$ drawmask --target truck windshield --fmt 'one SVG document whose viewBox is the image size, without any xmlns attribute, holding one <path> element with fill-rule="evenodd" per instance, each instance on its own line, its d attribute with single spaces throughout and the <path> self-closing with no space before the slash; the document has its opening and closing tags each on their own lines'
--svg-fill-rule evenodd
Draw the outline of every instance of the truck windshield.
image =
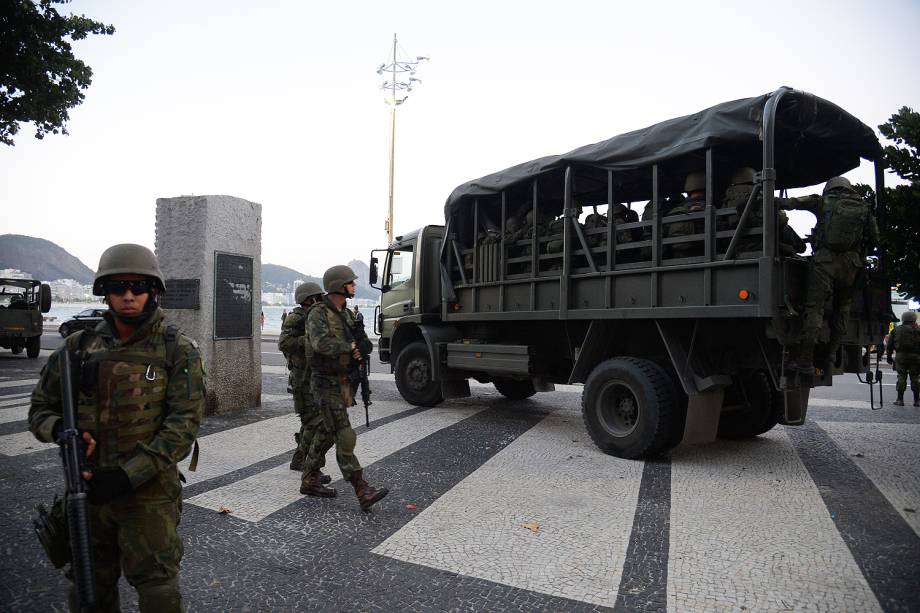
<svg viewBox="0 0 920 613">
<path fill-rule="evenodd" d="M 413 269 L 413 252 L 402 247 L 400 250 L 391 252 L 388 265 L 386 283 L 391 289 L 403 284 L 411 278 Z"/>
</svg>

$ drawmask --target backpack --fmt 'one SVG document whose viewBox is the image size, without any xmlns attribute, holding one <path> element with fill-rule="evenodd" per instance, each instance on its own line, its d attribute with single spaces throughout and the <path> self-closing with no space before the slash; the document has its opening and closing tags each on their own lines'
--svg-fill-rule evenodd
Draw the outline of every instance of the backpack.
<svg viewBox="0 0 920 613">
<path fill-rule="evenodd" d="M 823 239 L 824 246 L 836 252 L 859 251 L 863 250 L 863 239 L 866 226 L 869 221 L 869 208 L 863 200 L 845 195 L 833 195 L 826 198 Z"/>
<path fill-rule="evenodd" d="M 898 353 L 920 353 L 920 328 L 913 325 L 899 325 L 895 332 L 895 348 Z"/>
</svg>

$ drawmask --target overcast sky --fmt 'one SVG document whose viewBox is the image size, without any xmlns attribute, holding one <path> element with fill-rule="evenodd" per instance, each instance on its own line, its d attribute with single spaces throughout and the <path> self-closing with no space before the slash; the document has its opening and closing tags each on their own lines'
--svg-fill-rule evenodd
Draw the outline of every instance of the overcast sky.
<svg viewBox="0 0 920 613">
<path fill-rule="evenodd" d="M 443 202 L 458 184 L 533 158 L 558 153 L 729 100 L 758 95 L 786 84 L 828 98 L 874 128 L 904 104 L 920 109 L 920 2 L 671 2 L 559 1 L 369 2 L 161 0 L 157 1 L 78 0 L 58 8 L 114 24 L 117 34 L 77 43 L 77 55 L 93 67 L 94 77 L 83 104 L 71 111 L 70 135 L 34 140 L 31 126 L 24 126 L 14 147 L 0 146 L 0 232 L 41 236 L 61 245 L 95 270 L 101 251 L 118 241 L 154 245 L 155 198 L 194 194 L 230 194 L 263 204 L 262 261 L 286 265 L 312 275 L 385 245 L 389 116 L 375 68 L 387 59 L 394 31 L 408 54 L 431 56 L 416 75 L 424 81 L 398 111 L 395 230 L 398 234 L 429 223 L 443 223 Z M 800 213 L 793 223 L 802 228 L 813 224 L 812 216 Z M 867 181 L 870 173 L 866 167 L 850 176 Z"/>
</svg>

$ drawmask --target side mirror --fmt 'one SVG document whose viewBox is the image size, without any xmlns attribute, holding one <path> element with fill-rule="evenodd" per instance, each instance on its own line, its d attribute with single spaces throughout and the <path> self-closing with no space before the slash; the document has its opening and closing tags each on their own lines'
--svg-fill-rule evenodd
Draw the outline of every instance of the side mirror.
<svg viewBox="0 0 920 613">
<path fill-rule="evenodd" d="M 372 257 L 370 261 L 369 282 L 370 286 L 376 284 L 378 280 L 378 258 Z"/>
</svg>

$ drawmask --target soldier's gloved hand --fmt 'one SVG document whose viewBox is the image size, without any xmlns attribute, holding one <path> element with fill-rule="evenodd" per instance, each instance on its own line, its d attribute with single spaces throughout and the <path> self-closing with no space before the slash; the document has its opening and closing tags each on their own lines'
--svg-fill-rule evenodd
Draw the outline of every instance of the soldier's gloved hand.
<svg viewBox="0 0 920 613">
<path fill-rule="evenodd" d="M 113 469 L 98 469 L 93 471 L 88 481 L 88 498 L 90 503 L 96 505 L 105 504 L 121 496 L 131 493 L 133 488 L 127 475 L 120 467 Z"/>
<path fill-rule="evenodd" d="M 894 361 L 891 355 L 889 355 L 886 358 L 886 362 L 890 365 L 891 363 L 892 365 Z"/>
</svg>

